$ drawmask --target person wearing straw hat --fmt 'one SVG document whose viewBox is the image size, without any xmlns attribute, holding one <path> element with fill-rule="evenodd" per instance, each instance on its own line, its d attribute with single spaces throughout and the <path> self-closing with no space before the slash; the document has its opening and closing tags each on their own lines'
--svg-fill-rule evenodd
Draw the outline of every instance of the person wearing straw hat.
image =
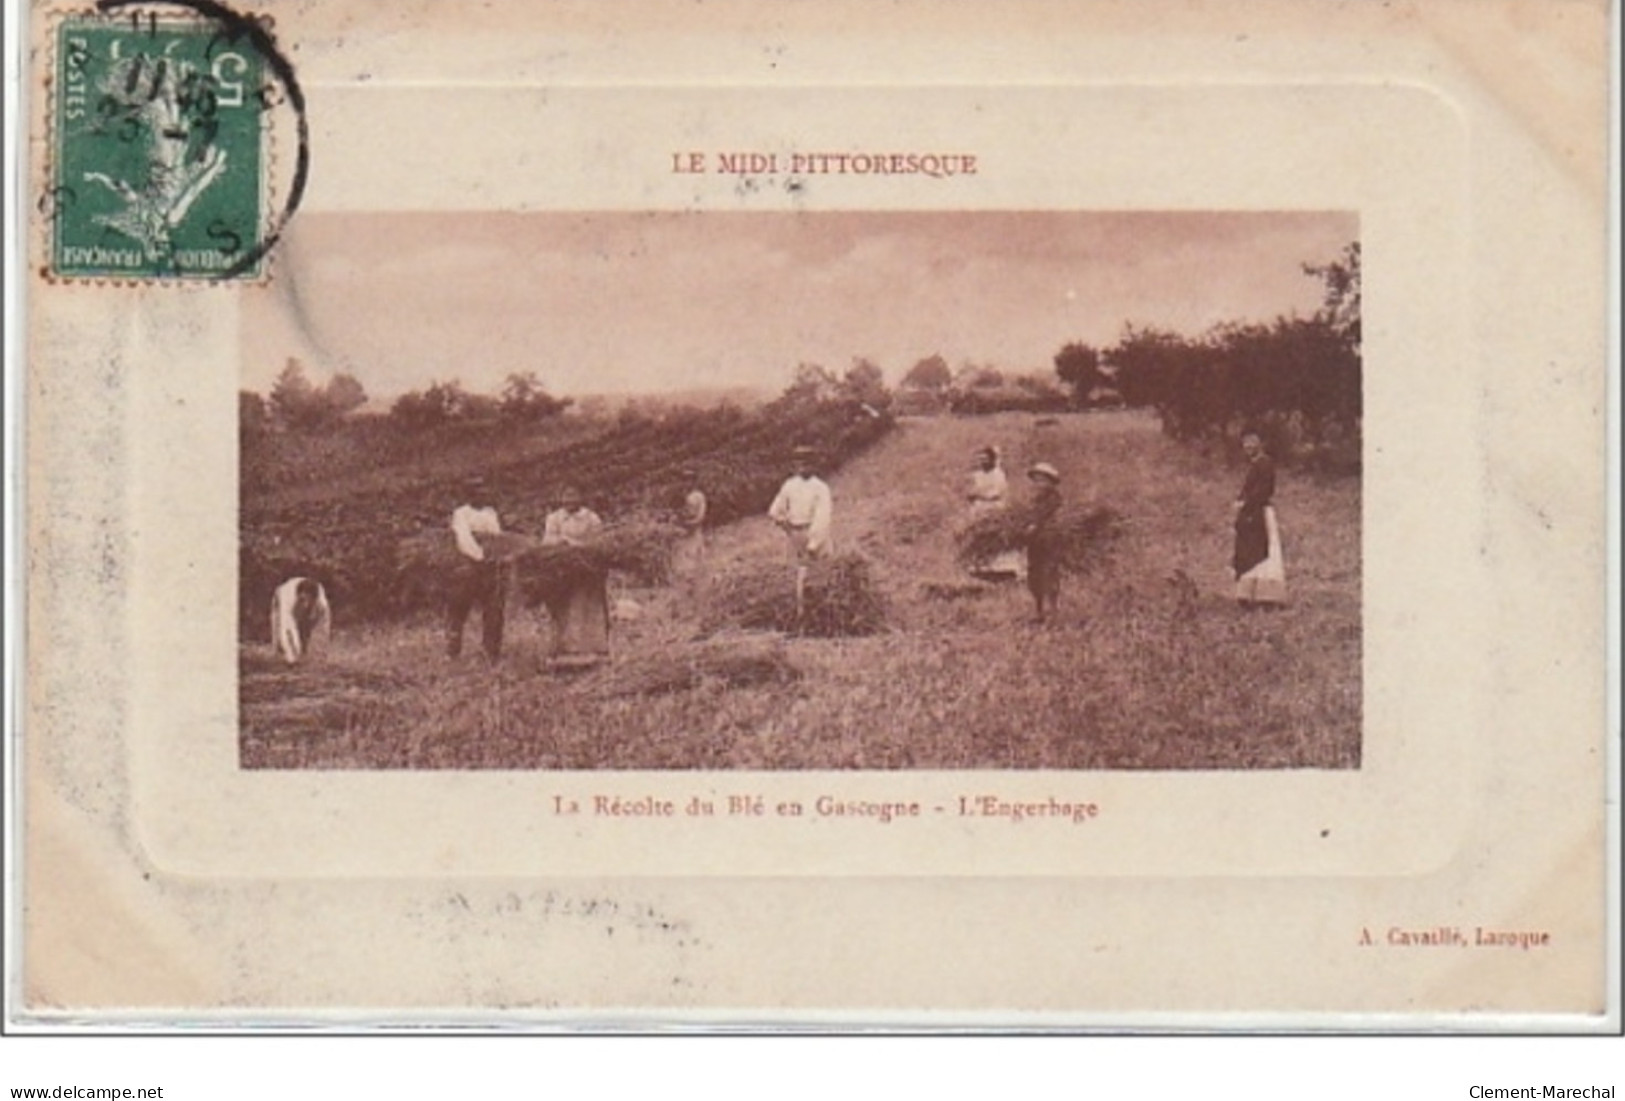
<svg viewBox="0 0 1625 1101">
<path fill-rule="evenodd" d="M 1031 521 L 1028 528 L 1027 551 L 1028 586 L 1036 605 L 1036 623 L 1046 624 L 1056 612 L 1061 585 L 1061 550 L 1056 527 L 1061 504 L 1060 474 L 1054 466 L 1046 462 L 1036 462 L 1028 470 L 1028 478 L 1034 487 Z"/>
<path fill-rule="evenodd" d="M 798 621 L 804 615 L 806 580 L 811 563 L 828 552 L 832 517 L 832 496 L 828 485 L 815 474 L 816 450 L 809 446 L 802 445 L 795 448 L 793 454 L 793 473 L 782 485 L 769 510 L 768 516 L 786 535 L 789 555 L 793 565 L 796 614 Z"/>
<path fill-rule="evenodd" d="M 481 615 L 482 647 L 488 659 L 495 662 L 500 656 L 504 631 L 508 571 L 503 563 L 489 558 L 477 536 L 501 534 L 502 528 L 496 509 L 492 507 L 484 478 L 474 477 L 465 482 L 465 502 L 454 509 L 450 523 L 458 552 L 458 560 L 448 580 L 447 619 L 447 654 L 454 659 L 461 655 L 465 623 L 472 609 L 478 605 Z"/>
<path fill-rule="evenodd" d="M 610 612 L 607 592 L 608 570 L 583 565 L 546 603 L 553 627 L 550 663 L 555 668 L 568 669 L 588 668 L 605 660 L 609 654 Z M 603 529 L 603 521 L 574 487 L 565 487 L 559 495 L 559 507 L 547 515 L 542 546 L 579 546 L 592 541 Z"/>
</svg>

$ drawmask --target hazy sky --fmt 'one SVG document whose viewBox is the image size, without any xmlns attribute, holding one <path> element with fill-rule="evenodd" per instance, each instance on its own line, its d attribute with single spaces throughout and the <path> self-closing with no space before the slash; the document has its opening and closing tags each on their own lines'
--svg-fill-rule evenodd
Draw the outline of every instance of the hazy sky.
<svg viewBox="0 0 1625 1101">
<path fill-rule="evenodd" d="M 858 355 L 876 361 L 894 381 L 920 358 L 939 353 L 955 368 L 969 359 L 1015 370 L 1050 370 L 1055 352 L 1069 340 L 1111 344 L 1128 320 L 1194 334 L 1221 320 L 1259 320 L 1317 308 L 1321 288 L 1299 265 L 1331 261 L 1359 232 L 1352 213 L 548 213 L 302 214 L 281 246 L 272 285 L 247 295 L 243 324 L 245 387 L 264 391 L 289 356 L 301 358 L 318 380 L 333 370 L 349 370 L 378 398 L 454 378 L 473 390 L 495 390 L 508 373 L 533 369 L 555 393 L 630 392 L 695 387 L 782 387 L 801 361 L 843 370 Z"/>
</svg>

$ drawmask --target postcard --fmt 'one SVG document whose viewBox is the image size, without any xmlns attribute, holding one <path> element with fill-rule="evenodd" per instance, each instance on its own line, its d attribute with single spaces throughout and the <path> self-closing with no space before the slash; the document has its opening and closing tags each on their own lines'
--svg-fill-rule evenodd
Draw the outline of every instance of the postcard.
<svg viewBox="0 0 1625 1101">
<path fill-rule="evenodd" d="M 46 0 L 33 8 L 27 113 L 26 644 L 17 776 L 21 950 L 13 1020 L 38 1029 L 99 1022 L 382 1021 L 560 1027 L 583 1023 L 1165 1028 L 1618 1029 L 1618 744 L 1607 728 L 1607 5 L 1018 3 L 991 15 L 957 4 L 291 4 Z"/>
</svg>

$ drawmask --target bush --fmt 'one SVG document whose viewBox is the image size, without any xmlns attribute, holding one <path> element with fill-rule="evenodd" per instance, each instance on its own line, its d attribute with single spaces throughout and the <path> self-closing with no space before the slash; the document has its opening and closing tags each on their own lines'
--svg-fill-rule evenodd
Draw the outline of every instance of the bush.
<svg viewBox="0 0 1625 1101">
<path fill-rule="evenodd" d="M 300 362 L 290 358 L 272 387 L 265 409 L 275 423 L 286 429 L 308 431 L 328 428 L 365 403 L 366 393 L 360 382 L 350 374 L 336 373 L 325 386 L 316 386 L 309 381 Z"/>
<path fill-rule="evenodd" d="M 423 391 L 413 391 L 399 397 L 391 407 L 390 416 L 409 431 L 419 432 L 458 422 L 489 420 L 496 416 L 500 408 L 498 401 L 490 396 L 473 394 L 464 389 L 458 380 L 447 382 L 436 382 Z"/>
<path fill-rule="evenodd" d="M 570 399 L 555 398 L 547 392 L 534 372 L 509 374 L 501 392 L 500 411 L 502 415 L 511 419 L 525 421 L 537 421 L 557 416 L 571 405 Z"/>
<path fill-rule="evenodd" d="M 1070 406 L 1067 396 L 1058 389 L 1028 380 L 1020 380 L 1015 384 L 1005 384 L 995 387 L 982 387 L 956 391 L 950 396 L 949 407 L 951 412 L 964 415 L 983 415 L 1004 412 L 1044 413 L 1066 411 Z"/>
<path fill-rule="evenodd" d="M 1165 432 L 1176 439 L 1235 441 L 1246 426 L 1258 426 L 1277 435 L 1277 457 L 1306 456 L 1358 436 L 1363 412 L 1360 331 L 1360 269 L 1358 244 L 1349 245 L 1338 262 L 1322 267 L 1305 265 L 1304 271 L 1324 281 L 1325 306 L 1311 318 L 1280 316 L 1271 323 L 1218 325 L 1197 339 L 1162 330 L 1127 326 L 1120 341 L 1100 356 L 1127 405 L 1157 409 Z"/>
<path fill-rule="evenodd" d="M 902 389 L 936 393 L 947 389 L 953 381 L 953 374 L 946 362 L 940 354 L 935 354 L 917 362 L 902 378 Z"/>
<path fill-rule="evenodd" d="M 1070 389 L 1077 404 L 1083 404 L 1088 394 L 1106 381 L 1100 370 L 1100 356 L 1098 350 L 1091 346 L 1080 342 L 1072 342 L 1064 346 L 1053 358 L 1056 374 Z"/>
</svg>

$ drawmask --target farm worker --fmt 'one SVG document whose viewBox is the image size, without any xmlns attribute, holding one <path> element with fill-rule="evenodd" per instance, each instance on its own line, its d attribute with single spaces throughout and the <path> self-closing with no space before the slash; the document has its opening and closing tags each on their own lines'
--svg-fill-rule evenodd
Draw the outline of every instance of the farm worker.
<svg viewBox="0 0 1625 1101">
<path fill-rule="evenodd" d="M 685 497 L 682 515 L 682 524 L 685 529 L 703 543 L 703 530 L 708 511 L 708 500 L 700 485 L 697 473 L 692 468 L 684 471 L 684 477 L 691 487 Z"/>
<path fill-rule="evenodd" d="M 291 577 L 276 589 L 271 602 L 270 619 L 273 648 L 289 666 L 311 657 L 326 644 L 330 636 L 331 610 L 324 588 L 318 581 L 305 577 Z"/>
<path fill-rule="evenodd" d="M 1046 462 L 1036 462 L 1028 469 L 1028 477 L 1034 488 L 1032 515 L 1027 534 L 1028 587 L 1036 602 L 1036 622 L 1043 624 L 1056 612 L 1061 584 L 1061 550 L 1057 528 L 1058 515 L 1061 507 L 1060 474 L 1054 466 Z"/>
<path fill-rule="evenodd" d="M 566 545 L 577 546 L 585 544 L 602 531 L 604 521 L 586 505 L 580 492 L 572 487 L 565 487 L 559 495 L 559 507 L 550 512 L 545 519 L 543 545 L 552 546 Z"/>
<path fill-rule="evenodd" d="M 572 568 L 566 581 L 544 599 L 552 621 L 553 633 L 550 661 L 555 667 L 587 667 L 603 661 L 609 653 L 610 608 L 607 593 L 607 570 L 584 559 L 577 568 Z M 580 493 L 571 486 L 560 492 L 559 507 L 547 515 L 542 543 L 544 547 L 576 547 L 588 544 L 604 528 L 601 518 L 586 505 Z"/>
<path fill-rule="evenodd" d="M 1275 488 L 1275 468 L 1257 431 L 1248 430 L 1242 436 L 1242 449 L 1248 461 L 1248 467 L 1241 490 L 1235 502 L 1235 536 L 1232 565 L 1236 580 L 1236 598 L 1241 608 L 1280 607 L 1286 603 L 1287 591 L 1279 528 L 1272 500 Z"/>
<path fill-rule="evenodd" d="M 481 609 L 482 647 L 488 659 L 495 661 L 500 657 L 503 635 L 508 571 L 504 563 L 489 559 L 475 536 L 500 534 L 502 530 L 497 512 L 491 504 L 483 479 L 473 477 L 465 487 L 465 502 L 454 509 L 450 524 L 458 550 L 457 562 L 448 581 L 447 625 L 448 629 L 447 652 L 451 658 L 460 657 L 465 623 L 475 604 Z"/>
<path fill-rule="evenodd" d="M 690 487 L 684 498 L 680 516 L 680 523 L 686 533 L 682 558 L 692 583 L 697 586 L 704 582 L 706 542 L 705 525 L 708 513 L 709 503 L 701 485 L 697 471 L 692 468 L 685 468 L 683 475 L 685 481 Z"/>
<path fill-rule="evenodd" d="M 972 473 L 967 495 L 973 520 L 1004 510 L 1008 504 L 1008 479 L 1002 466 L 999 448 L 989 445 L 976 452 L 976 466 Z M 970 571 L 973 576 L 987 580 L 1007 580 L 1020 578 L 1025 572 L 1025 560 L 1020 550 L 1012 549 L 988 557 L 972 565 Z"/>
<path fill-rule="evenodd" d="M 829 486 L 814 474 L 815 449 L 799 445 L 793 452 L 793 474 L 784 482 L 769 509 L 769 517 L 786 533 L 790 555 L 795 571 L 795 598 L 797 619 L 802 618 L 805 608 L 805 588 L 810 563 L 828 551 L 832 516 L 832 498 Z"/>
</svg>

